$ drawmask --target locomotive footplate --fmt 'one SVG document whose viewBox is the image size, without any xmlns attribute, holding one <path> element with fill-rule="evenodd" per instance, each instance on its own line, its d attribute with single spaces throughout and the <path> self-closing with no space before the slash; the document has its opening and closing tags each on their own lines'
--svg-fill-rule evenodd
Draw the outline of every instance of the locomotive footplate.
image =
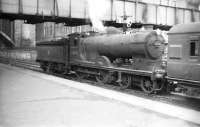
<svg viewBox="0 0 200 127">
<path fill-rule="evenodd" d="M 125 89 L 130 87 L 133 85 L 143 88 L 141 89 L 147 93 L 151 93 L 162 90 L 164 86 L 164 81 L 161 80 L 163 79 L 158 80 L 152 77 L 154 73 L 150 71 L 138 70 L 129 69 L 111 66 L 108 67 L 104 66 L 96 66 L 95 64 L 79 63 L 80 64 L 75 63 L 71 63 L 71 65 L 74 70 L 77 74 L 82 75 L 82 76 L 78 76 L 82 78 L 83 76 L 84 75 L 90 76 L 96 78 L 97 82 L 104 83 L 116 83 L 123 89 Z"/>
</svg>

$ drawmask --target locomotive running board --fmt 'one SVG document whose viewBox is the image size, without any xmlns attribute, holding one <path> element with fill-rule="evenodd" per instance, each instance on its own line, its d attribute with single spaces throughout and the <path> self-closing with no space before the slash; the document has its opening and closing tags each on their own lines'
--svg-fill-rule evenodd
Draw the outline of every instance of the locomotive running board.
<svg viewBox="0 0 200 127">
<path fill-rule="evenodd" d="M 150 76 L 152 75 L 152 72 L 150 71 L 138 70 L 134 70 L 118 67 L 114 68 L 114 66 L 108 66 L 110 67 L 103 66 L 99 67 L 101 66 L 91 65 L 91 63 L 87 64 L 88 63 L 84 63 L 80 62 L 82 63 L 70 63 L 71 66 L 74 66 L 72 65 L 77 66 L 86 67 L 98 69 L 114 70 L 117 71 L 124 72 L 137 75 Z"/>
<path fill-rule="evenodd" d="M 177 81 L 181 83 L 185 83 L 198 87 L 200 87 L 200 81 L 187 80 L 183 79 L 176 78 L 168 77 L 169 76 L 165 77 L 169 80 L 173 81 Z"/>
</svg>

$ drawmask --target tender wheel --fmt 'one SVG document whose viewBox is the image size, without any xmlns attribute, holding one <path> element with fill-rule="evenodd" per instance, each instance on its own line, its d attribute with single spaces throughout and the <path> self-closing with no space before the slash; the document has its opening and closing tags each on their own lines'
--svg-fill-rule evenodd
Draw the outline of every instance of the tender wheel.
<svg viewBox="0 0 200 127">
<path fill-rule="evenodd" d="M 149 94 L 153 92 L 154 92 L 154 84 L 151 80 L 147 79 L 143 79 L 141 82 L 141 87 L 144 92 Z"/>
<path fill-rule="evenodd" d="M 126 75 L 122 75 L 122 79 L 121 80 L 123 81 L 119 82 L 119 84 L 121 88 L 121 89 L 125 89 L 130 88 L 130 87 L 132 84 L 132 80 L 131 76 Z"/>
<path fill-rule="evenodd" d="M 46 72 L 49 73 L 56 73 L 55 66 L 56 68 L 56 64 L 54 63 L 48 63 L 47 65 Z"/>
<path fill-rule="evenodd" d="M 43 63 L 45 62 L 40 62 L 40 67 L 41 67 L 43 71 L 47 71 L 47 64 Z"/>
<path fill-rule="evenodd" d="M 46 72 L 50 73 L 54 71 L 52 71 L 53 69 L 53 64 L 52 63 L 48 63 L 47 65 Z"/>
<path fill-rule="evenodd" d="M 89 77 L 88 76 L 87 74 L 78 72 L 77 74 L 76 72 L 76 76 L 81 80 L 81 79 L 85 79 Z"/>
</svg>

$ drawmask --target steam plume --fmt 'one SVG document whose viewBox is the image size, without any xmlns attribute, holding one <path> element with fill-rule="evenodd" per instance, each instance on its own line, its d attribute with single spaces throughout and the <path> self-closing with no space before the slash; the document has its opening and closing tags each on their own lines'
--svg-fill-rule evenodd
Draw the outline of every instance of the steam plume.
<svg viewBox="0 0 200 127">
<path fill-rule="evenodd" d="M 108 10 L 108 4 L 107 2 L 109 1 L 105 0 L 87 0 L 89 9 L 89 13 L 90 19 L 94 28 L 101 32 L 105 32 L 105 28 L 102 21 L 101 20 L 106 11 L 107 8 Z"/>
</svg>

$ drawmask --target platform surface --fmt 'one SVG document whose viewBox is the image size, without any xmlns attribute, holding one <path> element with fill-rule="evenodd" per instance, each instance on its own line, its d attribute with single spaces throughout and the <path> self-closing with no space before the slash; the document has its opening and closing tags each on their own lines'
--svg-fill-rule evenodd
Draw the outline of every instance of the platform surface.
<svg viewBox="0 0 200 127">
<path fill-rule="evenodd" d="M 191 122 L 167 115 L 149 110 L 139 106 L 126 103 L 110 98 L 106 97 L 84 90 L 78 89 L 71 87 L 75 82 L 64 79 L 65 83 L 61 83 L 54 81 L 54 77 L 34 71 L 12 67 L 8 65 L 0 64 L 0 127 L 198 127 L 198 125 Z M 77 83 L 80 85 L 85 86 L 85 84 Z M 149 105 L 150 107 L 154 105 Z"/>
</svg>

